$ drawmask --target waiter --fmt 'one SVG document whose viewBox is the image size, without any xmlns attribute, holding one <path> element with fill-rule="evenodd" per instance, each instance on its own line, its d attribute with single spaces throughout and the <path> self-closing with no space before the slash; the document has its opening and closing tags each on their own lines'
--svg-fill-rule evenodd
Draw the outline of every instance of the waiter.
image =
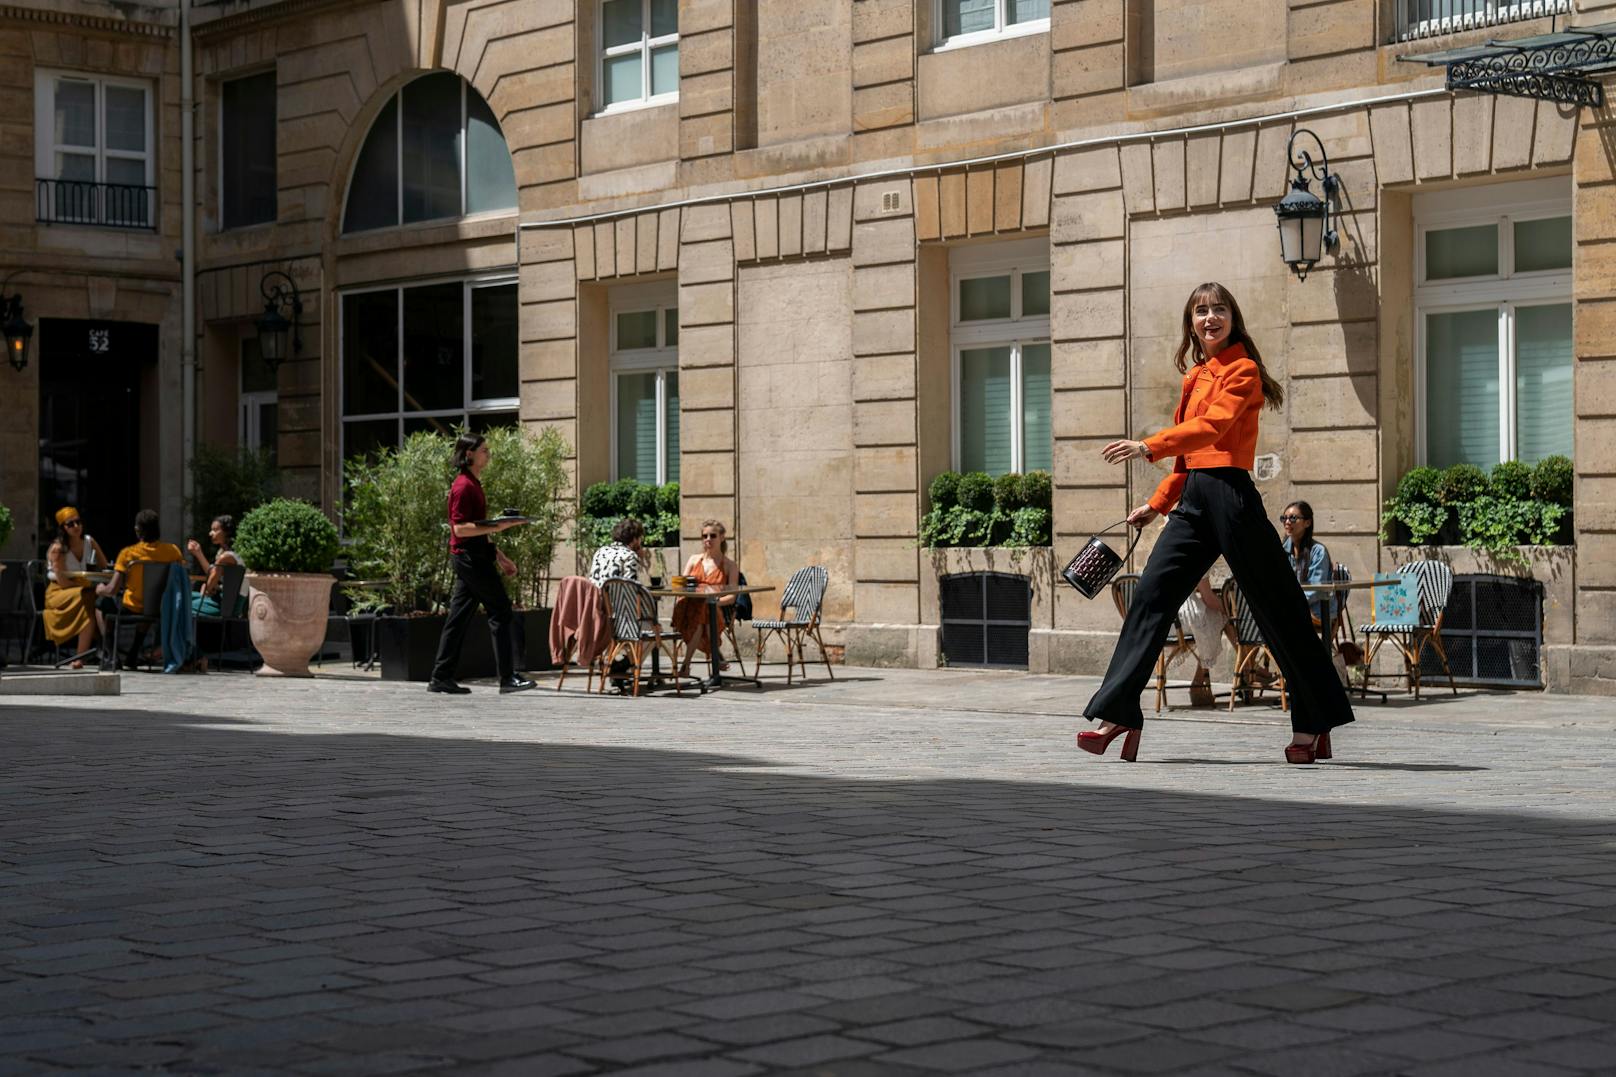
<svg viewBox="0 0 1616 1077">
<path fill-rule="evenodd" d="M 455 442 L 454 461 L 458 473 L 448 494 L 451 563 L 456 579 L 429 684 L 429 692 L 464 695 L 470 691 L 454 680 L 466 630 L 479 603 L 485 610 L 492 635 L 500 693 L 517 692 L 535 688 L 535 682 L 515 673 L 512 606 L 500 575 L 515 576 L 516 565 L 493 545 L 489 536 L 520 525 L 521 519 L 485 524 L 476 522 L 487 518 L 487 505 L 480 478 L 492 455 L 483 436 L 465 432 Z"/>
</svg>

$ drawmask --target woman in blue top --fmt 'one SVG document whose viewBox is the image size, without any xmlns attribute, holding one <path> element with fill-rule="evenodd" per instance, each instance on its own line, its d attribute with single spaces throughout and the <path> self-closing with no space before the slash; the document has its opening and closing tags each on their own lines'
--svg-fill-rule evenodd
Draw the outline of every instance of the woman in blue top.
<svg viewBox="0 0 1616 1077">
<path fill-rule="evenodd" d="M 1282 544 L 1298 582 L 1302 586 L 1312 612 L 1316 629 L 1322 626 L 1330 613 L 1330 594 L 1309 588 L 1308 584 L 1327 583 L 1332 580 L 1332 564 L 1327 548 L 1313 538 L 1313 510 L 1308 502 L 1299 500 L 1290 503 L 1283 509 L 1279 519 L 1285 534 Z"/>
</svg>

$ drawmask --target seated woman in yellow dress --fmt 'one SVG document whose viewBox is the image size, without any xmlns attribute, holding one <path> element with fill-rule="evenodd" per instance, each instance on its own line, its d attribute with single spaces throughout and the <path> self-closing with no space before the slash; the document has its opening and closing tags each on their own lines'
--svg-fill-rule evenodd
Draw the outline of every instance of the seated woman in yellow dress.
<svg viewBox="0 0 1616 1077">
<path fill-rule="evenodd" d="M 47 638 L 57 646 L 77 637 L 76 652 L 82 654 L 90 651 L 101 634 L 100 620 L 95 610 L 91 582 L 80 574 L 89 568 L 108 568 L 108 560 L 96 541 L 86 533 L 81 516 L 76 508 L 66 505 L 56 512 L 57 533 L 47 551 L 48 580 L 42 617 Z M 83 659 L 72 662 L 72 668 L 83 669 Z"/>
<path fill-rule="evenodd" d="M 224 566 L 243 565 L 242 561 L 232 548 L 236 530 L 234 518 L 229 515 L 220 515 L 210 522 L 209 537 L 218 550 L 210 564 L 200 543 L 194 539 L 187 540 L 187 549 L 205 576 L 201 589 L 193 596 L 193 612 L 199 616 L 220 616 L 220 593 Z M 231 616 L 243 616 L 246 605 L 246 592 L 244 587 L 238 595 Z"/>
<path fill-rule="evenodd" d="M 684 576 L 695 578 L 702 589 L 735 586 L 739 576 L 738 564 L 727 557 L 726 527 L 714 518 L 703 521 L 701 532 L 701 552 L 691 557 L 685 566 Z M 676 602 L 670 624 L 682 637 L 687 647 L 680 674 L 687 676 L 695 649 L 711 655 L 714 646 L 709 640 L 709 609 L 705 599 L 683 598 Z M 734 595 L 719 599 L 720 606 L 732 606 L 735 601 Z"/>
</svg>

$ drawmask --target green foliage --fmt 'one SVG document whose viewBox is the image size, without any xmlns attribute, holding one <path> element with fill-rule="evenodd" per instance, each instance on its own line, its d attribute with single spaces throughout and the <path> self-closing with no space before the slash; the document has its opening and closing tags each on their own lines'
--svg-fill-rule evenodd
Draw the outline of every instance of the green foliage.
<svg viewBox="0 0 1616 1077">
<path fill-rule="evenodd" d="M 1015 510 L 1011 515 L 1011 530 L 1003 545 L 1013 547 L 1031 547 L 1052 545 L 1051 515 L 1048 510 L 1039 507 L 1025 506 Z"/>
<path fill-rule="evenodd" d="M 1553 544 L 1561 520 L 1567 510 L 1560 505 L 1536 500 L 1520 500 L 1484 495 L 1458 506 L 1458 515 L 1462 541 L 1472 549 L 1486 551 L 1501 561 L 1527 564 L 1528 560 L 1516 547 Z"/>
<path fill-rule="evenodd" d="M 598 518 L 621 515 L 621 511 L 615 501 L 616 489 L 614 483 L 600 482 L 591 485 L 583 493 L 580 504 L 580 514 L 585 517 Z"/>
<path fill-rule="evenodd" d="M 1404 502 L 1415 503 L 1441 504 L 1438 497 L 1438 487 L 1442 472 L 1437 468 L 1426 466 L 1418 466 L 1407 471 L 1399 482 L 1396 491 L 1396 497 Z"/>
<path fill-rule="evenodd" d="M 1022 475 L 1011 471 L 994 478 L 993 494 L 995 507 L 1002 513 L 1010 514 L 1026 505 Z"/>
<path fill-rule="evenodd" d="M 14 529 L 14 521 L 11 511 L 5 506 L 0 504 L 0 547 L 4 546 L 9 539 Z"/>
<path fill-rule="evenodd" d="M 1488 492 L 1492 497 L 1509 500 L 1530 500 L 1532 468 L 1518 461 L 1504 461 L 1494 466 L 1490 474 Z"/>
<path fill-rule="evenodd" d="M 1469 464 L 1455 464 L 1441 472 L 1437 485 L 1437 499 L 1440 504 L 1453 508 L 1485 495 L 1488 489 L 1487 476 L 1479 467 Z"/>
<path fill-rule="evenodd" d="M 678 544 L 680 523 L 679 508 L 679 483 L 673 482 L 658 486 L 631 479 L 593 484 L 585 490 L 581 502 L 582 509 L 574 527 L 573 540 L 580 556 L 586 563 L 599 548 L 610 543 L 612 529 L 624 516 L 634 516 L 646 527 L 644 546 L 649 549 Z"/>
<path fill-rule="evenodd" d="M 1048 472 L 1039 470 L 1028 472 L 1022 476 L 1022 481 L 1024 502 L 1027 507 L 1052 513 L 1052 496 L 1053 492 L 1052 479 Z"/>
<path fill-rule="evenodd" d="M 1400 522 L 1407 527 L 1411 544 L 1420 545 L 1430 542 L 1450 519 L 1450 512 L 1457 521 L 1460 541 L 1469 548 L 1491 554 L 1500 561 L 1525 564 L 1527 560 L 1516 547 L 1553 544 L 1569 507 L 1571 462 L 1564 457 L 1548 457 L 1534 469 L 1517 462 L 1502 462 L 1492 469 L 1491 478 L 1473 465 L 1456 465 L 1443 471 L 1425 467 L 1411 469 L 1399 482 L 1396 495 L 1384 503 L 1380 538 L 1387 541 L 1390 525 Z M 1565 494 L 1564 504 L 1543 494 Z"/>
<path fill-rule="evenodd" d="M 1052 517 L 1049 506 L 1051 493 L 1048 473 L 1006 474 L 994 479 L 981 472 L 964 475 L 946 471 L 932 480 L 929 490 L 932 507 L 920 521 L 919 545 L 931 548 L 973 546 L 1029 547 L 1051 545 Z"/>
<path fill-rule="evenodd" d="M 1572 508 L 1574 473 L 1572 461 L 1565 456 L 1556 454 L 1544 457 L 1534 466 L 1531 478 L 1531 495 L 1534 499 L 1555 504 L 1568 510 Z"/>
<path fill-rule="evenodd" d="M 354 456 L 345 463 L 346 504 L 342 516 L 350 570 L 357 579 L 386 581 L 380 590 L 349 590 L 356 606 L 385 606 L 400 614 L 416 611 L 433 611 L 444 606 L 452 582 L 447 553 L 449 530 L 446 515 L 447 491 L 454 477 L 452 462 L 453 443 L 445 434 L 422 430 L 409 436 L 399 449 L 384 448 L 369 456 Z"/>
<path fill-rule="evenodd" d="M 495 543 L 517 566 L 517 574 L 506 583 L 517 606 L 536 608 L 547 604 L 554 554 L 574 511 L 566 492 L 570 479 L 565 465 L 569 447 L 564 437 L 552 428 L 534 436 L 515 425 L 492 428 L 485 433 L 492 458 L 481 477 L 491 513 L 515 507 L 532 522 L 500 534 Z"/>
<path fill-rule="evenodd" d="M 276 499 L 250 510 L 238 525 L 235 549 L 252 572 L 324 573 L 330 570 L 339 548 L 338 534 L 334 525 L 316 508 L 306 502 L 287 499 Z"/>
<path fill-rule="evenodd" d="M 654 519 L 660 511 L 658 487 L 652 484 L 636 483 L 629 493 L 626 509 L 627 514 L 635 517 L 644 522 Z"/>
<path fill-rule="evenodd" d="M 198 447 L 190 465 L 194 491 L 186 506 L 190 520 L 190 537 L 205 538 L 212 520 L 221 515 L 232 515 L 239 524 L 250 510 L 274 498 L 278 491 L 278 470 L 268 452 L 244 448 L 223 448 L 203 445 Z"/>
<path fill-rule="evenodd" d="M 989 513 L 994 507 L 993 479 L 984 472 L 972 472 L 962 476 L 958 488 L 957 502 L 959 506 L 982 513 Z"/>
</svg>

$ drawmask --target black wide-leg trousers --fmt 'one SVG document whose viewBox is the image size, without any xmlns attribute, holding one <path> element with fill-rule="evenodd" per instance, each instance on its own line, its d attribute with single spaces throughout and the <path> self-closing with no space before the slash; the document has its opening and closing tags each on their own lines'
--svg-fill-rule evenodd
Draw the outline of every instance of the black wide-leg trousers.
<svg viewBox="0 0 1616 1077">
<path fill-rule="evenodd" d="M 1191 469 L 1178 505 L 1171 513 L 1142 573 L 1103 683 L 1084 709 L 1084 717 L 1139 729 L 1145 719 L 1139 702 L 1180 607 L 1220 554 L 1224 557 L 1259 628 L 1284 677 L 1290 701 L 1293 731 L 1306 734 L 1322 733 L 1353 720 L 1352 708 L 1320 637 L 1313 628 L 1309 606 L 1249 474 L 1241 468 Z"/>
<path fill-rule="evenodd" d="M 493 638 L 493 646 L 498 678 L 502 684 L 513 675 L 514 657 L 514 627 L 512 619 L 512 606 L 491 551 L 485 556 L 474 553 L 458 552 L 451 555 L 452 568 L 456 578 L 431 677 L 434 682 L 454 681 L 464 637 L 479 604 L 486 610 L 488 625 Z"/>
</svg>

